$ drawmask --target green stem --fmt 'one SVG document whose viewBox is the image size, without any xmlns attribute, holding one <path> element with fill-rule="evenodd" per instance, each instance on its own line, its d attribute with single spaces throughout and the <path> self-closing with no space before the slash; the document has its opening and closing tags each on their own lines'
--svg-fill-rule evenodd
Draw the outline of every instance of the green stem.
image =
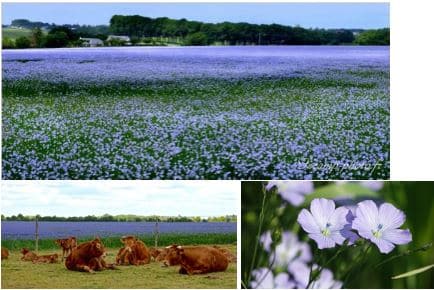
<svg viewBox="0 0 434 290">
<path fill-rule="evenodd" d="M 397 258 L 404 257 L 402 256 L 407 256 L 420 251 L 425 251 L 429 249 L 432 245 L 432 242 L 429 243 L 424 245 L 423 246 L 413 250 L 408 250 L 405 252 L 401 254 L 397 254 L 381 262 L 374 267 L 377 268 L 382 265 L 391 261 Z"/>
<path fill-rule="evenodd" d="M 264 185 L 263 186 L 263 197 L 261 209 L 259 219 L 259 225 L 257 234 L 256 239 L 255 246 L 253 254 L 253 256 L 250 267 L 250 270 L 248 274 L 248 278 L 246 282 L 250 282 L 252 272 L 255 264 L 257 253 L 260 237 L 262 231 L 262 227 L 264 218 L 264 212 L 266 197 L 266 191 Z"/>
<path fill-rule="evenodd" d="M 265 275 L 263 275 L 263 276 L 259 282 L 258 281 L 258 286 L 260 286 L 263 281 L 269 273 L 270 273 L 275 261 L 276 254 L 274 253 L 272 261 L 269 266 Z"/>
<path fill-rule="evenodd" d="M 315 275 L 312 275 L 313 271 L 313 264 L 315 263 L 312 263 L 311 266 L 310 276 L 308 284 L 306 287 L 307 288 L 309 288 L 312 283 L 317 279 L 322 269 L 321 266 L 319 266 L 318 270 Z M 317 265 L 320 265 L 322 264 L 323 256 L 323 251 L 320 251 L 320 255 L 318 260 Z M 316 257 L 317 250 L 315 247 L 315 253 L 314 257 Z"/>
<path fill-rule="evenodd" d="M 344 288 L 344 287 L 347 283 L 354 270 L 358 268 L 363 261 L 364 264 L 364 261 L 367 257 L 368 252 L 371 248 L 372 244 L 370 243 L 369 243 L 365 250 L 360 251 L 358 256 L 355 261 L 351 266 L 347 274 L 343 283 L 342 288 Z"/>
</svg>

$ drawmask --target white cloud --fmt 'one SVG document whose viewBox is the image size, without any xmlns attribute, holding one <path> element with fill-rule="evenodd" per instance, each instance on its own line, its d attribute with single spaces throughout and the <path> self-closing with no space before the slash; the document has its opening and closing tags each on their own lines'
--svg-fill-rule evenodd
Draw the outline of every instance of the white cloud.
<svg viewBox="0 0 434 290">
<path fill-rule="evenodd" d="M 25 215 L 31 215 L 35 214 L 65 216 L 114 214 L 163 215 L 211 216 L 237 213 L 237 197 L 240 193 L 240 182 L 236 181 L 2 181 L 1 192 L 1 212 L 5 215 L 11 215 L 21 213 Z"/>
</svg>

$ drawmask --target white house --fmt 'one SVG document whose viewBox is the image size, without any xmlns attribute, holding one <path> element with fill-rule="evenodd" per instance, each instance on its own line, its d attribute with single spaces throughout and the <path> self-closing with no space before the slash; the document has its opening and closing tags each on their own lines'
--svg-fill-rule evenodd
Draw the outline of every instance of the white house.
<svg viewBox="0 0 434 290">
<path fill-rule="evenodd" d="M 110 43 L 112 41 L 117 41 L 122 42 L 126 45 L 131 45 L 131 40 L 129 36 L 123 36 L 113 35 L 109 35 L 106 41 Z"/>
<path fill-rule="evenodd" d="M 79 39 L 83 41 L 83 46 L 89 47 L 93 47 L 104 46 L 104 42 L 101 40 L 97 38 L 81 38 Z"/>
</svg>

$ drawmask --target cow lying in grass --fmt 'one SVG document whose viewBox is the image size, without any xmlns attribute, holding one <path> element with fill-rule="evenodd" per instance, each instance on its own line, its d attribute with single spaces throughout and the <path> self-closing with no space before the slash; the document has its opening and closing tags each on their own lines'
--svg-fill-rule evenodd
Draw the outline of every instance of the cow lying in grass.
<svg viewBox="0 0 434 290">
<path fill-rule="evenodd" d="M 36 255 L 33 251 L 32 253 L 28 248 L 22 248 L 21 251 L 20 251 L 23 256 L 22 255 L 21 260 L 26 261 L 32 261 L 37 258 L 37 253 Z"/>
<path fill-rule="evenodd" d="M 186 247 L 174 245 L 168 247 L 169 250 L 165 259 L 165 264 L 170 265 L 180 265 L 179 273 L 191 275 L 194 274 L 201 274 L 213 272 L 225 271 L 228 266 L 228 260 L 222 252 L 214 247 L 196 246 Z"/>
<path fill-rule="evenodd" d="M 46 255 L 36 256 L 37 257 L 32 260 L 33 263 L 57 263 L 58 261 L 58 254 L 54 254 L 50 255 Z"/>
<path fill-rule="evenodd" d="M 151 255 L 148 249 L 144 243 L 135 237 L 131 236 L 125 236 L 121 238 L 121 242 L 125 245 L 119 251 L 116 257 L 116 264 L 121 265 L 141 265 L 150 263 Z"/>
<path fill-rule="evenodd" d="M 62 261 L 64 260 L 65 256 L 68 256 L 72 251 L 76 246 L 77 248 L 77 242 L 76 237 L 70 236 L 72 237 L 70 237 L 63 239 L 58 239 L 54 242 L 62 248 Z"/>
<path fill-rule="evenodd" d="M 34 263 L 57 263 L 58 261 L 58 254 L 44 255 L 39 256 L 33 252 L 26 248 L 22 248 L 21 252 L 23 256 L 22 255 L 21 260 L 26 261 L 31 261 Z"/>
<path fill-rule="evenodd" d="M 6 259 L 8 259 L 9 255 L 9 252 L 7 248 L 1 247 L 1 260 Z"/>
<path fill-rule="evenodd" d="M 235 263 L 237 260 L 236 256 L 231 253 L 228 249 L 217 246 L 214 246 L 212 247 L 220 251 L 227 259 L 229 263 Z"/>
<path fill-rule="evenodd" d="M 91 273 L 95 271 L 100 271 L 106 269 L 115 269 L 114 265 L 106 263 L 104 259 L 105 251 L 104 245 L 99 238 L 95 238 L 94 240 L 80 244 L 75 248 L 72 251 L 65 261 L 65 265 L 68 270 L 79 271 L 83 271 Z"/>
</svg>

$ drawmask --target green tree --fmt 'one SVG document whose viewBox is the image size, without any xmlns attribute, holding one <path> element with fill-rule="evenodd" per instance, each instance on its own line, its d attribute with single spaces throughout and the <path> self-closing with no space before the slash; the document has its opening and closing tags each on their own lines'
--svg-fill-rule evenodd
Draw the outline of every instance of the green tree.
<svg viewBox="0 0 434 290">
<path fill-rule="evenodd" d="M 15 48 L 15 44 L 13 40 L 11 38 L 7 37 L 3 37 L 2 44 L 2 48 L 5 49 Z"/>
<path fill-rule="evenodd" d="M 31 44 L 30 39 L 24 36 L 17 38 L 15 42 L 15 47 L 18 48 L 24 49 L 25 48 L 30 48 Z"/>
<path fill-rule="evenodd" d="M 31 46 L 34 47 L 39 48 L 43 47 L 45 43 L 45 39 L 42 31 L 39 27 L 32 29 L 31 42 Z"/>
<path fill-rule="evenodd" d="M 46 38 L 46 47 L 53 48 L 64 47 L 68 45 L 68 37 L 66 33 L 61 31 L 53 33 L 50 32 Z"/>
<path fill-rule="evenodd" d="M 208 38 L 206 34 L 202 32 L 195 32 L 195 33 L 187 35 L 185 42 L 186 45 L 198 46 L 203 45 L 207 45 L 208 43 Z"/>
<path fill-rule="evenodd" d="M 359 34 L 356 38 L 354 42 L 355 44 L 364 45 L 390 45 L 390 32 L 389 28 L 383 28 L 385 29 L 369 30 L 365 31 Z"/>
</svg>

